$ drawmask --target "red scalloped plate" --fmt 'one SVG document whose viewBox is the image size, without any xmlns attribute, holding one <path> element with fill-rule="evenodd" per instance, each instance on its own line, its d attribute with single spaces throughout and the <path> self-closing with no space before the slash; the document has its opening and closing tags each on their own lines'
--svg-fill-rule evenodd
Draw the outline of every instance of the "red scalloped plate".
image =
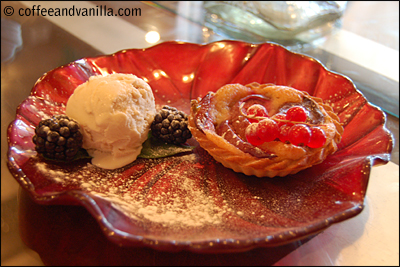
<svg viewBox="0 0 400 267">
<path fill-rule="evenodd" d="M 129 49 L 110 55 L 81 59 L 48 72 L 40 78 L 34 86 L 29 97 L 18 106 L 16 118 L 8 128 L 8 166 L 12 174 L 22 187 L 29 192 L 36 203 L 82 205 L 92 214 L 110 240 L 122 246 L 144 246 L 166 251 L 223 252 L 244 251 L 255 247 L 276 246 L 308 237 L 325 229 L 331 225 L 353 217 L 362 212 L 371 166 L 388 163 L 393 145 L 392 135 L 385 127 L 386 116 L 380 109 L 370 104 L 348 78 L 328 70 L 318 61 L 307 56 L 291 52 L 274 43 L 254 44 L 237 41 L 221 41 L 203 45 L 178 42 L 167 42 L 145 49 Z M 216 162 L 191 138 L 190 143 L 196 146 L 194 152 L 161 159 L 139 159 L 124 168 L 110 171 L 97 168 L 84 159 L 67 164 L 63 164 L 44 161 L 37 156 L 32 141 L 35 126 L 43 119 L 54 114 L 64 113 L 67 100 L 77 86 L 87 81 L 90 76 L 108 73 L 132 73 L 148 82 L 153 89 L 157 106 L 168 104 L 189 113 L 190 100 L 198 97 L 229 83 L 271 83 L 290 86 L 324 99 L 338 114 L 345 129 L 338 151 L 320 164 L 296 174 L 280 178 L 258 178 L 236 173 Z"/>
</svg>

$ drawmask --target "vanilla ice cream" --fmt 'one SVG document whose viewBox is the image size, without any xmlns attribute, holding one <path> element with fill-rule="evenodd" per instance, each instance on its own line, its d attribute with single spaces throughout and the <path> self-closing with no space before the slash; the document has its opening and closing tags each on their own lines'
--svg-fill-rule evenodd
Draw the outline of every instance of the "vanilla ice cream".
<svg viewBox="0 0 400 267">
<path fill-rule="evenodd" d="M 156 113 L 154 96 L 151 87 L 143 80 L 131 74 L 112 74 L 104 76 L 96 76 L 90 77 L 88 81 L 78 86 L 67 102 L 66 111 L 66 115 L 76 120 L 80 125 L 83 135 L 83 146 L 92 157 L 92 164 L 105 169 L 113 169 L 122 167 L 134 161 L 141 152 L 143 142 L 147 139 L 148 133 L 152 122 Z"/>
</svg>

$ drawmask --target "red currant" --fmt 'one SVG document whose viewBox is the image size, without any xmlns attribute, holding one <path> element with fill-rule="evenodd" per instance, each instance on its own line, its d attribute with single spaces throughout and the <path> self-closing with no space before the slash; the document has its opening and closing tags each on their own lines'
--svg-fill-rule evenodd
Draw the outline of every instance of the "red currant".
<svg viewBox="0 0 400 267">
<path fill-rule="evenodd" d="M 311 135 L 310 142 L 306 145 L 312 148 L 317 148 L 321 147 L 325 144 L 326 140 L 326 136 L 323 130 L 319 127 L 315 126 L 310 128 L 311 132 Z"/>
<path fill-rule="evenodd" d="M 288 134 L 289 142 L 295 145 L 306 145 L 309 143 L 311 135 L 311 131 L 310 131 L 309 127 L 303 124 L 297 124 L 293 126 L 292 126 Z"/>
<path fill-rule="evenodd" d="M 279 135 L 279 129 L 277 123 L 271 119 L 267 118 L 264 119 L 258 123 L 257 130 L 257 134 L 260 139 L 264 142 L 269 142 L 275 140 Z"/>
<path fill-rule="evenodd" d="M 261 117 L 268 117 L 268 113 L 265 107 L 259 104 L 254 104 L 247 109 L 247 114 L 248 116 Z M 250 117 L 249 120 L 251 123 L 259 121 Z"/>
<path fill-rule="evenodd" d="M 256 146 L 260 145 L 265 142 L 264 141 L 263 142 L 257 133 L 258 123 L 252 123 L 246 128 L 245 132 L 245 136 L 248 142 L 253 145 Z"/>
<path fill-rule="evenodd" d="M 285 142 L 289 140 L 288 135 L 289 132 L 292 126 L 287 124 L 285 124 L 281 126 L 279 130 L 279 138 L 281 142 Z"/>
<path fill-rule="evenodd" d="M 287 110 L 286 117 L 287 120 L 299 122 L 305 122 L 308 116 L 308 113 L 305 108 L 304 108 L 300 106 L 293 106 Z"/>
<path fill-rule="evenodd" d="M 279 114 L 276 114 L 272 117 L 271 118 L 275 120 L 279 128 L 283 125 L 288 123 L 280 120 L 286 120 L 286 115 L 282 113 L 277 113 Z"/>
</svg>

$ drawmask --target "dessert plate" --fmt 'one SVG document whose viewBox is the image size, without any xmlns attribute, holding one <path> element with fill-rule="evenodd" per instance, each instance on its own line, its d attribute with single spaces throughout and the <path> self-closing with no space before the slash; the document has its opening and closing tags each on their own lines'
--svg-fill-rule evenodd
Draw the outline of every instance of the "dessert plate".
<svg viewBox="0 0 400 267">
<path fill-rule="evenodd" d="M 179 42 L 167 42 L 145 49 L 124 50 L 111 55 L 81 59 L 48 72 L 37 81 L 28 97 L 18 107 L 15 120 L 8 127 L 8 168 L 17 181 L 31 196 L 36 203 L 59 205 L 82 205 L 92 214 L 110 240 L 122 246 L 143 246 L 165 251 L 224 252 L 236 252 L 264 246 L 277 246 L 314 235 L 330 226 L 359 214 L 363 209 L 371 166 L 388 163 L 393 145 L 392 135 L 385 127 L 386 118 L 382 111 L 368 102 L 348 78 L 328 70 L 318 61 L 304 55 L 291 52 L 274 43 L 253 44 L 237 41 L 221 41 L 203 45 Z M 331 105 L 340 118 L 345 130 L 338 151 L 320 164 L 294 175 L 272 178 L 259 178 L 236 173 L 218 163 L 192 139 L 188 142 L 196 147 L 192 152 L 159 159 L 139 159 L 125 167 L 111 171 L 100 169 L 90 164 L 90 159 L 83 159 L 66 164 L 46 161 L 37 156 L 32 140 L 35 126 L 43 119 L 53 115 L 64 113 L 67 100 L 77 86 L 86 81 L 91 76 L 110 73 L 131 73 L 145 80 L 152 87 L 158 109 L 165 103 L 189 113 L 191 99 L 204 96 L 208 91 L 215 91 L 227 83 L 271 83 L 290 86 L 321 98 Z"/>
</svg>

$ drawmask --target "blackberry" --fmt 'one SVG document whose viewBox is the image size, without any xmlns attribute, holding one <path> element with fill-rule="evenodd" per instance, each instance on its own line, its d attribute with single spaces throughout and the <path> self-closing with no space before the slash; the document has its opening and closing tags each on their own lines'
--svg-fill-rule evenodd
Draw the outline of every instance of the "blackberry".
<svg viewBox="0 0 400 267">
<path fill-rule="evenodd" d="M 178 145 L 185 143 L 187 139 L 189 139 L 193 136 L 188 128 L 188 116 L 184 112 L 180 111 L 173 107 L 167 106 L 163 106 L 161 110 L 156 114 L 154 120 L 151 125 L 152 135 L 157 138 L 167 143 Z"/>
<path fill-rule="evenodd" d="M 74 120 L 65 115 L 56 115 L 51 118 L 40 121 L 38 125 L 35 129 L 35 134 L 32 139 L 35 146 L 35 150 L 40 154 L 47 158 L 57 160 L 63 160 L 68 161 L 72 160 L 82 146 L 83 137 L 78 123 Z"/>
</svg>

